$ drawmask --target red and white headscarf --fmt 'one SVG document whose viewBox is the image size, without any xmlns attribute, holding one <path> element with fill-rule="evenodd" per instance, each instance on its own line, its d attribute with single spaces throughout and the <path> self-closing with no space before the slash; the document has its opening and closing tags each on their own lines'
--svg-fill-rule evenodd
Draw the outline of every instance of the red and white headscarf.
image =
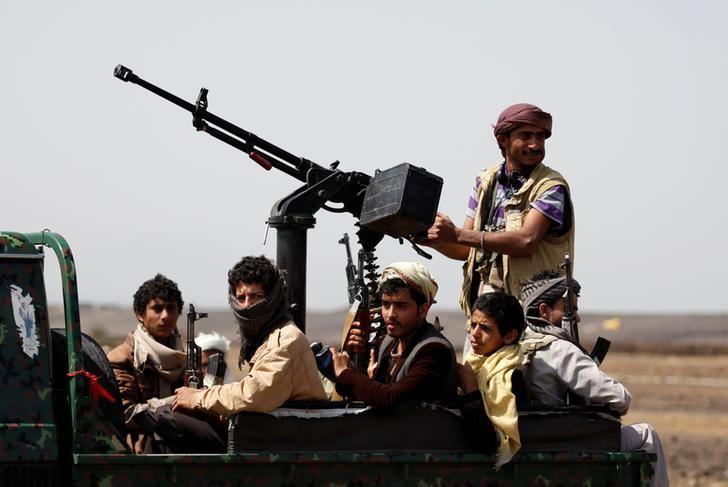
<svg viewBox="0 0 728 487">
<path fill-rule="evenodd" d="M 531 104 L 525 103 L 519 103 L 508 107 L 499 116 L 497 122 L 493 127 L 495 136 L 510 132 L 520 125 L 524 124 L 528 124 L 536 126 L 542 129 L 546 132 L 546 138 L 551 137 L 552 125 L 552 115 Z"/>
</svg>

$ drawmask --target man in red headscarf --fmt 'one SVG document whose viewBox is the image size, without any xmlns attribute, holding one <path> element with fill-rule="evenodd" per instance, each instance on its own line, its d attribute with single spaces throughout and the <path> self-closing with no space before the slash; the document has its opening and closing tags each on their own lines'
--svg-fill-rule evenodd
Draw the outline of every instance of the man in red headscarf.
<svg viewBox="0 0 728 487">
<path fill-rule="evenodd" d="M 466 316 L 470 316 L 472 301 L 483 292 L 502 291 L 519 297 L 523 284 L 534 274 L 542 270 L 555 268 L 563 262 L 565 251 L 573 256 L 574 244 L 574 216 L 568 183 L 560 174 L 542 163 L 545 155 L 545 140 L 551 136 L 552 118 L 550 114 L 531 104 L 519 103 L 506 108 L 500 115 L 494 129 L 494 135 L 505 160 L 482 171 L 476 178 L 476 183 L 469 201 L 465 222 L 462 227 L 457 227 L 447 215 L 438 214 L 423 243 L 454 259 L 467 261 L 464 270 L 464 279 L 460 301 Z"/>
</svg>

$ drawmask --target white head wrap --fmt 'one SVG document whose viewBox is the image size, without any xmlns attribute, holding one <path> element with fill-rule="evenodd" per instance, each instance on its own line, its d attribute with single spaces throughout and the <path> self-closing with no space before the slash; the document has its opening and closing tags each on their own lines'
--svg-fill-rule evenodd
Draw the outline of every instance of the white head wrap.
<svg viewBox="0 0 728 487">
<path fill-rule="evenodd" d="M 399 278 L 412 287 L 423 294 L 429 303 L 435 303 L 435 296 L 438 290 L 438 285 L 425 266 L 418 262 L 397 262 L 386 267 L 383 271 L 380 281 L 380 285 L 385 282 L 393 278 Z"/>
<path fill-rule="evenodd" d="M 211 350 L 218 350 L 226 354 L 229 350 L 231 340 L 223 336 L 216 332 L 208 333 L 200 332 L 195 339 L 195 343 L 204 351 Z"/>
</svg>

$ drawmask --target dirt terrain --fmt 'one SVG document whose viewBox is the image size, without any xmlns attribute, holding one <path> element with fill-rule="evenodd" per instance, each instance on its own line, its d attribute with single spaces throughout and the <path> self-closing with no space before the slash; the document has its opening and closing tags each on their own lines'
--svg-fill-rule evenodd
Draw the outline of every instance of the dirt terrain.
<svg viewBox="0 0 728 487">
<path fill-rule="evenodd" d="M 647 422 L 655 426 L 661 436 L 667 456 L 672 486 L 728 485 L 728 343 L 728 315 L 624 315 L 588 314 L 583 317 L 581 328 L 582 341 L 588 349 L 599 334 L 614 343 L 603 365 L 605 371 L 625 384 L 632 395 L 632 405 L 623 423 Z M 133 329 L 135 322 L 132 312 L 117 307 L 83 306 L 81 312 L 82 328 L 104 345 L 118 344 L 124 335 Z M 307 334 L 310 339 L 333 345 L 340 339 L 344 311 L 308 314 Z M 233 347 L 238 344 L 236 328 L 227 310 L 199 310 L 210 311 L 210 317 L 198 323 L 198 330 L 213 330 L 221 332 L 233 340 Z M 461 345 L 464 336 L 462 315 L 457 311 L 435 310 L 430 316 L 439 315 L 446 334 L 456 346 Z M 61 309 L 55 306 L 51 311 L 51 326 L 63 326 Z M 184 316 L 179 321 L 180 332 L 185 335 Z M 229 359 L 233 364 L 238 359 L 235 349 Z"/>
<path fill-rule="evenodd" d="M 661 436 L 668 461 L 668 465 L 672 486 L 728 485 L 728 392 L 728 355 L 650 354 L 636 352 L 626 353 L 610 353 L 602 366 L 605 371 L 626 385 L 633 397 L 630 411 L 623 419 L 624 424 L 647 422 L 653 425 Z"/>
</svg>

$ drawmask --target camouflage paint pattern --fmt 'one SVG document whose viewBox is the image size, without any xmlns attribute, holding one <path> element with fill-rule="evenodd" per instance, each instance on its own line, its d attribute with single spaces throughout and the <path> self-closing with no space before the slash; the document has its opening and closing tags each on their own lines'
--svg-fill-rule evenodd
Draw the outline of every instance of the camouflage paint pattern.
<svg viewBox="0 0 728 487">
<path fill-rule="evenodd" d="M 0 376 L 4 398 L 0 403 L 0 485 L 52 485 L 137 486 L 141 483 L 151 485 L 210 485 L 227 486 L 250 485 L 566 485 L 648 485 L 655 455 L 623 452 L 522 454 L 496 472 L 492 457 L 464 452 L 430 453 L 367 452 L 357 453 L 270 453 L 206 455 L 132 455 L 122 443 L 120 436 L 89 396 L 87 381 L 81 374 L 69 380 L 70 417 L 54 418 L 51 397 L 51 352 L 49 348 L 49 330 L 43 274 L 42 252 L 34 245 L 44 245 L 53 249 L 60 263 L 65 306 L 66 332 L 68 339 L 68 371 L 78 371 L 84 368 L 74 259 L 68 245 L 60 235 L 47 232 L 26 235 L 0 232 Z M 37 356 L 30 358 L 23 350 L 13 315 L 9 286 L 14 284 L 29 293 L 35 306 L 39 343 Z M 70 422 L 73 428 L 68 443 L 60 445 L 56 426 Z"/>
<path fill-rule="evenodd" d="M 0 351 L 0 375 L 7 400 L 0 402 L 0 457 L 5 461 L 55 461 L 58 457 L 59 440 L 52 411 L 51 390 L 51 351 L 49 347 L 49 327 L 43 273 L 43 253 L 35 245 L 44 245 L 53 249 L 60 264 L 65 307 L 66 330 L 68 339 L 68 371 L 83 370 L 83 356 L 81 352 L 81 340 L 75 264 L 71 250 L 61 235 L 47 232 L 26 235 L 2 232 L 0 236 L 0 334 L 3 346 Z M 101 412 L 90 399 L 85 377 L 77 376 L 69 380 L 71 417 L 58 420 L 72 422 L 70 444 L 62 445 L 62 450 L 91 453 L 125 452 L 126 448 L 118 441 L 108 421 L 103 421 Z M 10 286 L 17 286 L 31 296 L 36 318 L 36 330 L 39 342 L 38 355 L 31 358 L 21 350 L 22 344 L 16 328 L 10 296 Z M 66 379 L 55 377 L 59 383 Z M 52 371 L 64 375 L 66 371 Z"/>
<path fill-rule="evenodd" d="M 56 461 L 58 456 L 57 434 L 51 403 L 51 366 L 48 329 L 48 317 L 43 279 L 43 255 L 21 234 L 0 232 L 0 381 L 3 398 L 0 402 L 0 459 L 4 462 L 31 461 Z M 24 340 L 20 327 L 16 323 L 11 295 L 11 286 L 30 297 L 35 317 L 34 337 L 38 339 L 36 353 L 32 356 L 22 349 Z"/>
<path fill-rule="evenodd" d="M 69 396 L 71 410 L 72 444 L 70 451 L 81 453 L 119 453 L 127 451 L 120 434 L 105 418 L 103 413 L 89 395 L 87 378 L 80 374 L 69 378 Z M 64 298 L 65 324 L 67 340 L 68 373 L 83 370 L 84 366 L 81 339 L 81 331 L 76 269 L 74 258 L 69 245 L 61 235 L 45 231 L 38 233 L 25 234 L 28 241 L 35 245 L 43 245 L 51 248 L 55 253 L 60 266 L 62 290 Z"/>
<path fill-rule="evenodd" d="M 384 452 L 369 453 L 297 453 L 214 455 L 152 455 L 142 456 L 76 455 L 76 483 L 81 486 L 104 485 L 136 487 L 141 481 L 146 485 L 213 485 L 217 486 L 322 485 L 415 485 L 419 486 L 494 485 L 542 485 L 634 486 L 648 485 L 652 470 L 650 463 L 655 456 L 644 453 L 603 453 L 521 454 L 498 471 L 494 470 L 494 458 L 474 453 L 447 453 L 415 454 Z M 138 477 L 130 476 L 132 470 Z"/>
</svg>

